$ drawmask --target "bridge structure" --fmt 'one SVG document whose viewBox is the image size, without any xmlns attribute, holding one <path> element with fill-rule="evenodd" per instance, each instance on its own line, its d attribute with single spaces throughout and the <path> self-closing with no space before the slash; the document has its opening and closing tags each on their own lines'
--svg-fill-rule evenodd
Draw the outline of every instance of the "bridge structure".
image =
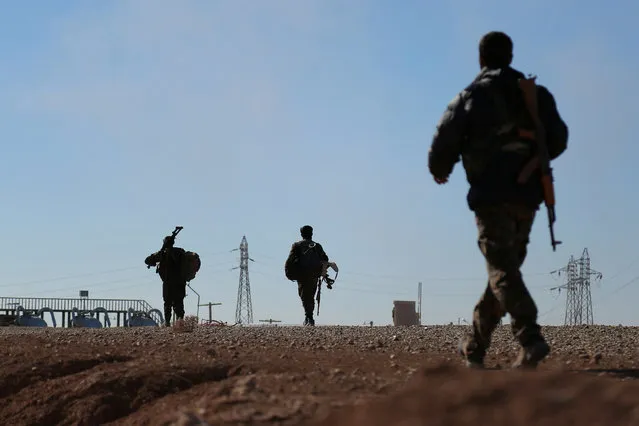
<svg viewBox="0 0 639 426">
<path fill-rule="evenodd" d="M 158 324 L 162 324 L 164 320 L 161 313 L 144 300 L 128 299 L 98 299 L 85 297 L 75 298 L 46 298 L 24 297 L 0 297 L 0 313 L 7 317 L 16 317 L 19 309 L 36 313 L 43 319 L 45 318 L 44 312 L 50 312 L 61 317 L 61 327 L 71 327 L 73 315 L 79 312 L 86 313 L 99 319 L 101 314 L 115 316 L 115 325 L 118 327 L 126 325 L 127 314 L 136 313 L 143 313 L 148 315 Z M 110 319 L 105 318 L 104 325 L 112 326 Z M 52 326 L 56 327 L 55 320 Z"/>
</svg>

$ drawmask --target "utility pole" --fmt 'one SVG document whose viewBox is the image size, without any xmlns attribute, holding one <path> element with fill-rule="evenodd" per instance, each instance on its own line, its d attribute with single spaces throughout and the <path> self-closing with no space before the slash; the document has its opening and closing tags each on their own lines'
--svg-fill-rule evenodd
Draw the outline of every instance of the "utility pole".
<svg viewBox="0 0 639 426">
<path fill-rule="evenodd" d="M 275 323 L 279 323 L 282 321 L 278 320 L 271 319 L 268 319 L 264 320 L 260 320 L 258 321 L 263 322 L 271 324 Z"/>
<path fill-rule="evenodd" d="M 212 321 L 212 306 L 215 306 L 222 305 L 222 303 L 216 303 L 208 302 L 210 303 L 202 304 L 197 305 L 202 307 L 204 306 L 208 306 L 209 310 L 209 314 L 208 323 L 210 324 Z"/>
<path fill-rule="evenodd" d="M 591 292 L 591 276 L 596 280 L 600 280 L 603 276 L 600 272 L 593 270 L 590 266 L 591 262 L 587 248 L 584 248 L 581 258 L 575 259 L 573 255 L 566 266 L 550 273 L 556 273 L 559 277 L 563 272 L 565 276 L 565 284 L 551 288 L 551 291 L 556 290 L 560 292 L 563 289 L 567 290 L 565 314 L 564 325 L 578 325 L 585 324 L 590 325 L 594 324 L 592 299 Z"/>
<path fill-rule="evenodd" d="M 418 325 L 422 325 L 422 282 L 419 282 L 418 285 Z"/>
<path fill-rule="evenodd" d="M 253 321 L 253 316 L 249 275 L 248 266 L 248 261 L 255 261 L 249 257 L 248 250 L 248 244 L 245 236 L 243 236 L 239 249 L 240 253 L 240 266 L 232 269 L 240 269 L 239 283 L 237 297 L 235 320 L 237 324 L 251 324 Z M 239 250 L 237 248 L 231 251 Z"/>
</svg>

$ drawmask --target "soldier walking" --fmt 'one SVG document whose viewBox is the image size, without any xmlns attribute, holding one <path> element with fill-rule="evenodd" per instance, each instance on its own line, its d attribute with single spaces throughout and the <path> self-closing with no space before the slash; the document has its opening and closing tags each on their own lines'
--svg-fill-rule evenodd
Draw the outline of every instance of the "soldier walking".
<svg viewBox="0 0 639 426">
<path fill-rule="evenodd" d="M 175 236 L 168 236 L 164 238 L 161 250 L 150 255 L 145 260 L 145 264 L 149 267 L 156 266 L 156 272 L 159 274 L 163 284 L 163 294 L 164 308 L 165 326 L 170 328 L 172 312 L 174 309 L 176 320 L 183 319 L 185 314 L 184 303 L 184 299 L 186 296 L 186 281 L 182 269 L 182 264 L 185 254 L 185 249 L 178 247 L 174 247 L 175 240 Z"/>
<path fill-rule="evenodd" d="M 536 213 L 544 198 L 539 168 L 523 185 L 517 179 L 521 170 L 536 154 L 535 140 L 529 136 L 534 129 L 534 123 L 527 109 L 518 83 L 525 75 L 512 67 L 513 43 L 509 36 L 501 32 L 489 32 L 479 42 L 479 62 L 481 70 L 472 83 L 463 90 L 451 101 L 439 122 L 429 152 L 429 169 L 437 185 L 446 183 L 456 163 L 461 159 L 470 188 L 467 197 L 468 207 L 474 212 L 478 229 L 478 246 L 486 260 L 488 272 L 488 286 L 474 309 L 472 332 L 460 342 L 460 353 L 469 367 L 483 367 L 485 357 L 494 329 L 506 313 L 510 313 L 513 334 L 522 347 L 513 368 L 534 367 L 551 352 L 537 321 L 537 308 L 523 281 L 520 269 L 526 257 L 530 233 Z M 544 86 L 537 86 L 539 116 L 544 126 L 549 158 L 553 161 L 567 149 L 568 129 L 558 112 L 553 95 Z"/>
<path fill-rule="evenodd" d="M 314 319 L 315 297 L 318 287 L 319 280 L 325 270 L 325 266 L 329 261 L 328 257 L 320 243 L 313 241 L 313 227 L 306 225 L 300 228 L 301 240 L 293 243 L 288 257 L 285 264 L 285 269 L 286 275 L 290 280 L 297 281 L 298 287 L 298 294 L 301 300 L 305 315 L 304 325 L 311 326 L 315 325 Z"/>
</svg>

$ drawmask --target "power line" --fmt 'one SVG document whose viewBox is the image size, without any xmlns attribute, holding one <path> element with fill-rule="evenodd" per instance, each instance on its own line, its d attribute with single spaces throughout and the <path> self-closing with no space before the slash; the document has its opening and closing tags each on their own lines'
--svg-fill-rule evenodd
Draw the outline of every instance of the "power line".
<svg viewBox="0 0 639 426">
<path fill-rule="evenodd" d="M 615 294 L 626 288 L 632 284 L 638 281 L 639 281 L 639 275 L 638 275 L 622 285 L 616 288 L 611 292 L 604 296 L 603 299 L 600 299 L 599 302 L 600 303 Z"/>
<path fill-rule="evenodd" d="M 155 280 L 148 280 L 148 281 L 137 283 L 139 284 L 131 284 L 124 286 L 112 287 L 104 288 L 92 291 L 93 294 L 100 293 L 107 293 L 109 292 L 123 290 L 131 288 L 136 288 L 144 286 L 152 285 L 153 284 Z"/>
<path fill-rule="evenodd" d="M 412 288 L 415 277 L 396 275 L 378 274 L 367 272 L 345 271 L 341 274 L 348 276 L 358 276 L 382 279 L 407 281 L 405 292 L 401 286 L 398 291 L 398 283 L 370 282 L 364 283 L 348 280 L 340 280 L 340 285 L 333 288 L 337 291 L 354 292 L 366 294 L 395 295 L 407 295 L 412 293 L 409 289 L 409 281 Z M 148 285 L 155 281 L 155 277 L 147 281 L 142 277 L 130 277 L 116 280 L 104 280 L 96 282 L 63 287 L 41 291 L 34 294 L 45 294 L 68 290 L 75 290 L 80 287 L 90 289 L 98 288 L 93 293 L 101 293 Z M 0 285 L 0 288 L 19 287 L 23 286 L 104 275 L 131 270 L 140 269 L 141 265 L 118 268 L 113 268 L 99 271 L 74 274 L 46 279 L 33 280 Z M 433 277 L 429 278 L 421 278 L 425 283 L 441 281 L 486 281 L 485 277 L 478 278 L 464 277 Z M 430 298 L 441 297 L 461 297 L 475 295 L 475 292 L 452 293 L 442 293 L 433 292 L 424 295 Z M 604 296 L 605 300 L 633 284 L 639 281 L 639 275 L 629 281 L 616 288 L 610 293 Z M 621 267 L 618 272 L 604 281 L 608 282 L 634 266 L 639 259 Z M 228 254 L 240 250 L 237 248 L 209 254 L 203 256 L 208 257 Z M 211 270 L 205 269 L 207 274 L 215 274 L 237 269 L 237 267 L 229 269 L 223 268 Z M 281 277 L 253 269 L 253 273 L 264 275 L 274 280 L 281 280 Z M 256 260 L 249 258 L 249 260 L 268 267 L 273 267 L 275 262 Z M 143 281 L 139 284 L 113 287 L 115 283 L 131 282 L 137 280 Z M 523 274 L 525 277 L 551 275 L 549 272 Z M 205 266 L 219 266 L 235 262 L 231 260 L 209 264 Z M 550 309 L 539 316 L 541 318 L 557 310 L 561 306 L 557 306 Z M 547 285 L 541 286 L 527 286 L 531 288 L 557 288 Z M 268 259 L 274 259 L 269 256 L 263 256 Z"/>
<path fill-rule="evenodd" d="M 410 281 L 421 280 L 426 282 L 441 281 L 487 281 L 487 277 L 420 277 L 422 278 L 393 275 L 388 275 L 365 273 L 350 271 L 346 271 L 341 274 L 346 275 L 366 276 L 374 278 L 397 279 L 401 280 Z M 530 276 L 535 276 L 550 275 L 547 271 L 542 273 L 534 273 L 522 274 L 523 277 Z"/>
<path fill-rule="evenodd" d="M 124 271 L 129 270 L 137 269 L 141 269 L 140 266 L 136 266 L 132 267 L 128 267 L 101 271 L 96 272 L 79 274 L 63 276 L 54 278 L 44 279 L 29 281 L 19 283 L 7 284 L 0 285 L 1 288 L 23 286 L 34 284 L 46 283 L 56 281 L 60 281 L 77 278 L 81 278 L 99 275 L 105 275 L 111 273 Z"/>
<path fill-rule="evenodd" d="M 131 270 L 140 269 L 140 265 L 109 269 L 99 271 L 68 275 L 42 279 L 4 284 L 0 285 L 0 288 L 4 288 L 15 287 L 54 282 L 103 275 Z M 354 271 L 343 271 L 343 275 L 365 276 L 367 277 L 397 280 L 404 280 L 412 282 L 417 278 L 395 275 L 388 275 L 365 273 Z M 462 277 L 423 277 L 418 279 L 426 282 L 441 281 L 485 281 L 485 277 L 480 278 Z M 230 250 L 220 251 L 204 255 L 204 257 L 209 257 L 227 254 L 240 249 L 236 248 Z M 218 266 L 233 263 L 232 260 L 208 264 L 204 266 Z M 524 276 L 535 276 L 546 275 L 549 273 L 533 273 L 529 274 L 524 274 Z M 226 270 L 205 271 L 211 273 L 225 272 Z M 250 259 L 251 261 L 267 265 L 267 262 L 257 261 Z M 261 255 L 268 259 L 274 259 L 273 257 Z M 228 269 L 231 270 L 238 269 L 238 267 Z"/>
<path fill-rule="evenodd" d="M 4 284 L 0 285 L 1 288 L 24 286 L 35 284 L 50 283 L 50 282 L 70 280 L 78 278 L 83 278 L 108 274 L 132 270 L 141 269 L 143 268 L 143 264 L 138 264 L 140 265 L 116 268 L 99 271 L 83 273 L 68 275 L 42 279 Z M 233 263 L 233 260 L 226 261 L 208 265 L 210 266 L 216 266 Z M 207 255 L 211 257 L 229 253 L 229 251 L 225 251 L 221 252 L 216 252 Z"/>
<path fill-rule="evenodd" d="M 622 285 L 616 288 L 612 292 L 608 293 L 598 300 L 598 303 L 601 304 L 605 303 L 605 301 L 615 294 L 628 287 L 632 284 L 639 282 L 639 274 Z M 539 318 L 543 318 L 562 307 L 562 303 L 559 303 L 552 308 L 539 315 Z M 614 275 L 618 276 L 619 274 Z M 610 279 L 606 280 L 609 281 Z"/>
<path fill-rule="evenodd" d="M 360 283 L 347 280 L 340 280 L 340 284 L 333 287 L 332 291 L 342 292 L 340 291 L 363 293 L 386 295 L 412 295 L 414 291 L 407 291 L 380 290 L 362 284 Z M 473 297 L 477 296 L 478 292 L 464 292 L 462 293 L 427 293 L 426 296 L 431 297 L 455 297 L 466 296 Z M 272 275 L 258 270 L 252 269 L 252 273 L 256 273 L 267 277 L 271 279 L 277 279 Z M 483 292 L 482 288 L 479 292 Z M 389 288 L 393 288 L 391 285 Z"/>
<path fill-rule="evenodd" d="M 112 280 L 96 282 L 85 284 L 77 284 L 72 286 L 68 286 L 51 289 L 41 290 L 43 291 L 30 292 L 31 295 L 37 295 L 53 293 L 64 291 L 76 290 L 81 289 L 88 289 L 101 288 L 104 290 L 110 290 L 112 288 L 107 285 L 118 283 L 137 281 L 143 281 L 146 283 L 150 283 L 157 280 L 155 277 L 149 278 L 147 274 L 147 276 L 134 277 L 130 277 L 116 280 Z M 107 286 L 105 289 L 105 284 Z"/>
<path fill-rule="evenodd" d="M 626 267 L 620 268 L 620 269 L 617 273 L 610 277 L 605 280 L 607 282 L 613 279 L 614 279 L 634 266 L 639 262 L 639 258 L 637 258 L 630 263 L 625 266 Z"/>
<path fill-rule="evenodd" d="M 392 280 L 400 280 L 410 282 L 420 281 L 424 282 L 445 281 L 488 281 L 486 276 L 478 277 L 423 277 L 395 275 L 368 273 L 349 270 L 342 272 L 341 270 L 339 275 L 349 275 Z M 536 272 L 532 273 L 521 274 L 525 277 L 540 276 L 550 276 L 552 272 Z M 256 260 L 255 263 L 273 266 L 276 264 L 270 264 L 261 260 Z"/>
</svg>

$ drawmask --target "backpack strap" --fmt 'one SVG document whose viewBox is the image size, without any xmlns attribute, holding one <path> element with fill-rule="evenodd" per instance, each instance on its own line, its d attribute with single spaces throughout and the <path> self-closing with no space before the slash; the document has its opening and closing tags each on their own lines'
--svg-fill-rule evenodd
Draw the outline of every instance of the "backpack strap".
<svg viewBox="0 0 639 426">
<path fill-rule="evenodd" d="M 528 123 L 529 119 L 523 98 L 515 80 L 506 80 L 494 81 L 488 86 L 482 85 L 479 78 L 470 85 L 484 93 L 493 104 L 497 122 L 502 124 L 498 127 L 492 128 L 486 136 L 488 139 L 484 149 L 469 156 L 473 165 L 471 175 L 475 179 L 481 180 L 490 164 L 501 154 L 509 152 L 520 154 L 525 157 L 532 155 L 534 150 L 536 136 L 531 123 Z"/>
<path fill-rule="evenodd" d="M 303 254 L 305 254 L 312 250 L 312 251 L 316 251 L 316 247 L 317 245 L 314 241 L 310 240 L 306 245 L 306 248 L 307 249 L 303 250 Z"/>
</svg>

